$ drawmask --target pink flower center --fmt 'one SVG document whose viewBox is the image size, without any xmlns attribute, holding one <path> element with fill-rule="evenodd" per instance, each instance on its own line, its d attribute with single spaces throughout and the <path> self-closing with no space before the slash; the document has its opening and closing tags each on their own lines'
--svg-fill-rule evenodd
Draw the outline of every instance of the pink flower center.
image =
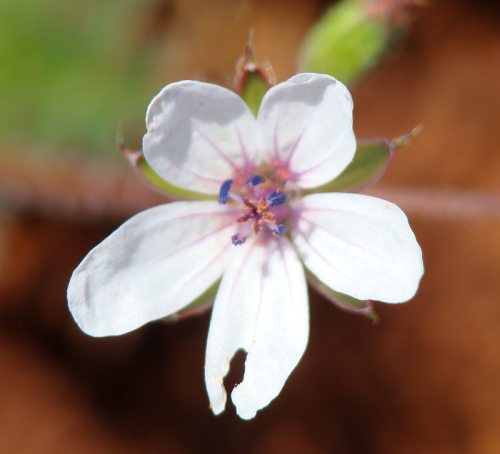
<svg viewBox="0 0 500 454">
<path fill-rule="evenodd" d="M 234 245 L 239 245 L 243 244 L 251 233 L 258 235 L 270 237 L 275 236 L 282 237 L 286 231 L 286 226 L 281 223 L 286 217 L 288 209 L 287 204 L 288 194 L 276 185 L 259 175 L 254 175 L 247 180 L 245 184 L 238 187 L 233 187 L 233 180 L 228 180 L 224 181 L 220 188 L 218 200 L 220 204 L 226 204 L 232 201 L 241 212 L 236 220 L 237 224 L 237 233 L 234 234 L 231 239 Z"/>
</svg>

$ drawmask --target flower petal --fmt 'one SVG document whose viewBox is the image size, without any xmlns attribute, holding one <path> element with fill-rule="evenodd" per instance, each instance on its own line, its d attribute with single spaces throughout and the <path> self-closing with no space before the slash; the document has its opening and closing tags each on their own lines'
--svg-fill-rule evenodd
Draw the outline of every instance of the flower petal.
<svg viewBox="0 0 500 454">
<path fill-rule="evenodd" d="M 244 248 L 239 248 L 236 260 L 224 275 L 214 305 L 208 338 L 205 371 L 205 379 L 212 410 L 216 415 L 224 410 L 226 401 L 226 392 L 223 386 L 223 379 L 229 369 L 231 358 L 238 349 L 248 351 L 243 382 L 232 391 L 232 398 L 239 416 L 245 419 L 253 418 L 257 411 L 269 404 L 280 392 L 286 380 L 300 359 L 307 345 L 309 328 L 307 287 L 302 266 L 290 244 L 285 238 L 262 245 L 256 242 L 247 243 Z"/>
<path fill-rule="evenodd" d="M 148 162 L 157 173 L 170 183 L 183 188 L 204 193 L 216 194 L 222 181 L 233 177 L 235 170 L 254 160 L 258 149 L 256 145 L 256 121 L 251 111 L 240 97 L 230 90 L 216 85 L 193 81 L 183 81 L 168 85 L 153 99 L 147 110 L 146 119 L 147 132 L 143 140 L 143 152 Z"/>
<path fill-rule="evenodd" d="M 392 303 L 402 302 L 412 298 L 416 291 L 423 272 L 422 252 L 409 225 L 405 214 L 395 205 L 384 200 L 358 194 L 326 193 L 310 195 L 304 198 L 301 207 L 297 207 L 299 214 L 296 227 L 292 234 L 299 253 L 309 270 L 323 283 L 338 292 L 344 293 L 360 300 L 372 299 Z"/>
<path fill-rule="evenodd" d="M 73 273 L 68 289 L 69 306 L 73 316 L 83 331 L 94 336 L 118 335 L 133 330 L 150 321 L 172 314 L 199 296 L 219 278 L 223 272 L 226 253 L 233 247 L 230 240 L 233 229 L 233 220 L 227 207 L 219 207 L 216 202 L 178 202 L 152 208 L 137 214 L 121 226 L 87 255 Z"/>
<path fill-rule="evenodd" d="M 299 185 L 304 188 L 316 187 L 326 183 L 338 176 L 352 160 L 356 147 L 356 142 L 352 127 L 352 115 L 353 103 L 350 93 L 342 83 L 327 75 L 304 73 L 299 74 L 269 90 L 265 96 L 258 114 L 258 121 L 268 152 L 278 160 L 288 164 L 288 169 Z"/>
</svg>

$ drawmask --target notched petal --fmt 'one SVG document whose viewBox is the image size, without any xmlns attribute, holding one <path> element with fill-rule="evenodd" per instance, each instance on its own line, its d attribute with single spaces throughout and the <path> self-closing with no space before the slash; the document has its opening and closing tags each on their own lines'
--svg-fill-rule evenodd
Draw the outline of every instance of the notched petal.
<svg viewBox="0 0 500 454">
<path fill-rule="evenodd" d="M 309 328 L 307 290 L 302 266 L 286 239 L 280 239 L 264 245 L 253 242 L 246 244 L 244 248 L 234 248 L 234 262 L 224 275 L 214 304 L 207 345 L 205 376 L 207 390 L 214 413 L 220 413 L 225 408 L 226 396 L 223 380 L 228 371 L 231 359 L 236 352 L 241 349 L 247 352 L 243 382 L 233 389 L 231 396 L 239 416 L 245 419 L 252 419 L 258 411 L 269 404 L 278 394 L 302 355 L 307 344 Z"/>
</svg>

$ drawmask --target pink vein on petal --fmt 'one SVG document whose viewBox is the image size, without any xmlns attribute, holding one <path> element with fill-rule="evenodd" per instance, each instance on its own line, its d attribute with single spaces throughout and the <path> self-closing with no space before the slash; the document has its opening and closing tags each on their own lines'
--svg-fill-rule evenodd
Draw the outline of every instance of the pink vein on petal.
<svg viewBox="0 0 500 454">
<path fill-rule="evenodd" d="M 196 132 L 200 134 L 200 135 L 217 153 L 229 166 L 233 168 L 235 171 L 238 167 L 232 159 L 216 144 L 206 135 L 200 130 L 195 128 L 193 128 Z"/>
<path fill-rule="evenodd" d="M 243 140 L 243 138 L 240 131 L 238 127 L 236 127 L 236 132 L 241 151 L 243 157 L 245 162 L 245 166 L 248 166 L 252 164 L 252 162 L 248 153 L 248 150 Z"/>
<path fill-rule="evenodd" d="M 190 243 L 183 246 L 182 247 L 162 256 L 156 257 L 151 262 L 155 261 L 159 259 L 165 259 L 175 255 L 182 251 L 191 247 L 213 235 L 222 231 L 226 229 L 230 226 L 233 225 L 233 221 L 226 224 L 219 226 L 215 229 L 208 232 L 198 237 Z M 228 235 L 228 244 L 231 244 L 230 240 Z"/>
<path fill-rule="evenodd" d="M 315 164 L 307 169 L 295 173 L 300 177 L 301 177 L 310 172 L 315 170 L 322 165 L 331 158 L 331 156 L 334 152 L 334 150 L 333 150 L 329 153 L 323 158 Z"/>
<path fill-rule="evenodd" d="M 325 257 L 317 248 L 312 245 L 306 235 L 300 229 L 297 233 L 302 237 L 307 244 L 310 249 L 322 260 L 329 266 L 337 270 L 339 274 L 340 274 L 350 279 L 352 279 L 352 277 L 346 274 L 340 269 L 336 266 L 332 264 L 330 260 Z"/>
<path fill-rule="evenodd" d="M 317 207 L 303 206 L 301 209 L 301 213 L 307 212 L 308 211 L 323 212 L 342 213 L 346 213 L 364 216 L 367 216 L 362 213 L 358 211 L 338 208 Z M 370 216 L 375 219 L 382 218 L 384 217 L 382 216 Z M 391 201 L 386 203 L 392 205 Z M 372 197 L 370 196 L 365 196 L 368 197 Z"/>
<path fill-rule="evenodd" d="M 215 256 L 210 258 L 206 264 L 199 268 L 193 273 L 185 279 L 176 285 L 175 290 L 176 291 L 181 288 L 185 286 L 197 276 L 201 275 L 204 272 L 213 264 L 219 260 L 221 256 L 225 253 L 228 247 L 234 247 L 229 241 L 228 244 L 220 249 Z"/>
<path fill-rule="evenodd" d="M 220 258 L 221 255 L 227 250 L 228 246 L 225 246 L 219 250 L 215 256 L 210 258 L 208 262 L 199 269 L 198 269 L 193 273 L 186 279 L 181 282 L 177 281 L 177 284 L 172 292 L 170 293 L 175 294 L 176 292 L 202 273 Z M 181 306 L 178 310 L 182 310 Z M 186 306 L 190 304 L 189 301 Z M 159 318 L 163 318 L 160 315 Z M 137 313 L 140 314 L 139 310 Z"/>
<path fill-rule="evenodd" d="M 279 117 L 276 121 L 274 129 L 273 138 L 273 153 L 276 160 L 281 160 L 278 139 L 278 135 Z"/>
<path fill-rule="evenodd" d="M 228 295 L 230 297 L 233 293 L 237 282 L 240 277 L 241 272 L 247 262 L 249 258 L 250 254 L 255 246 L 255 242 L 253 242 L 248 249 L 239 266 L 237 272 L 237 277 L 231 284 Z"/>
<path fill-rule="evenodd" d="M 310 220 L 304 217 L 301 219 L 318 229 L 323 231 L 332 237 L 339 241 L 347 244 L 363 251 L 369 251 L 369 254 L 373 256 L 384 260 L 391 263 L 397 263 L 392 259 L 375 253 L 371 251 L 364 246 L 362 246 L 333 233 L 325 227 Z M 309 241 L 307 241 L 311 248 L 312 247 Z M 305 239 L 306 238 L 303 233 L 302 235 Z"/>
<path fill-rule="evenodd" d="M 166 159 L 170 166 L 174 167 L 180 171 L 191 175 L 200 180 L 204 180 L 210 182 L 216 183 L 219 187 L 224 178 L 216 178 L 204 176 L 194 172 L 193 171 L 181 166 L 177 163 L 174 162 L 166 156 Z M 160 132 L 157 134 L 164 136 L 165 134 L 164 132 Z M 162 177 L 168 182 L 170 182 L 167 178 Z M 177 186 L 177 183 L 171 183 L 175 186 Z M 147 159 L 145 160 L 149 163 Z"/>
<path fill-rule="evenodd" d="M 298 135 L 296 139 L 290 148 L 290 149 L 286 158 L 286 164 L 289 164 L 292 158 L 295 153 L 300 142 L 304 134 L 306 128 L 304 128 Z"/>
<path fill-rule="evenodd" d="M 274 157 L 277 161 L 281 162 L 287 166 L 289 166 L 290 163 L 306 130 L 305 126 L 297 136 L 290 147 L 287 151 L 287 155 L 282 157 L 280 153 L 280 149 L 278 137 L 279 119 L 277 119 L 275 125 L 273 137 L 273 151 Z M 300 176 L 301 173 L 297 173 L 293 172 L 293 176 Z"/>
<path fill-rule="evenodd" d="M 287 261 L 285 259 L 284 251 L 283 249 L 282 240 L 278 240 L 278 246 L 285 270 L 290 298 L 293 302 L 293 306 L 295 306 L 295 300 L 290 279 L 290 275 Z"/>
<path fill-rule="evenodd" d="M 218 226 L 217 228 L 205 233 L 201 236 L 197 237 L 189 243 L 179 248 L 164 255 L 152 257 L 150 261 L 145 263 L 152 263 L 158 260 L 165 259 L 170 257 L 196 244 L 217 233 L 226 229 L 233 224 L 233 220 L 230 221 L 224 224 Z M 208 216 L 212 216 L 216 215 L 227 216 L 233 214 L 232 212 L 222 213 L 205 213 L 191 214 L 177 217 L 169 220 L 169 222 L 177 220 L 184 219 L 191 217 Z M 229 237 L 227 242 L 230 244 Z"/>
<path fill-rule="evenodd" d="M 258 298 L 256 311 L 255 316 L 255 323 L 253 328 L 252 343 L 255 343 L 257 338 L 258 322 L 260 315 L 262 307 L 263 293 L 263 283 L 265 275 L 265 271 L 264 268 L 267 262 L 263 261 L 261 264 L 260 270 L 261 276 L 259 280 L 259 294 Z"/>
</svg>

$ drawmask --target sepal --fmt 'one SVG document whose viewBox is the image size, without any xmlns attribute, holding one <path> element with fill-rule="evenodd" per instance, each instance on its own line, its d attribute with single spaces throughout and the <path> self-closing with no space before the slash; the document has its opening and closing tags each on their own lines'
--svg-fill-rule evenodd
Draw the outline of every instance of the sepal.
<svg viewBox="0 0 500 454">
<path fill-rule="evenodd" d="M 335 305 L 344 311 L 364 316 L 370 319 L 374 323 L 378 322 L 379 318 L 374 309 L 372 301 L 359 300 L 348 295 L 334 291 L 320 281 L 314 274 L 307 270 L 306 275 L 308 283 L 323 296 Z"/>
<path fill-rule="evenodd" d="M 148 163 L 144 157 L 144 153 L 140 150 L 132 150 L 126 147 L 123 143 L 118 144 L 120 153 L 126 158 L 129 163 L 137 172 L 149 186 L 164 194 L 173 200 L 216 200 L 216 196 L 190 191 L 179 187 L 169 183 L 157 174 Z"/>
<path fill-rule="evenodd" d="M 220 283 L 220 279 L 219 279 L 201 295 L 192 302 L 186 306 L 181 310 L 161 320 L 167 322 L 176 322 L 197 316 L 202 315 L 209 310 L 212 306 Z"/>
<path fill-rule="evenodd" d="M 246 48 L 244 54 L 238 63 L 235 80 L 235 90 L 247 104 L 254 114 L 257 115 L 261 102 L 268 89 L 272 86 L 274 82 L 271 70 L 255 62 L 253 51 L 250 42 Z"/>
<path fill-rule="evenodd" d="M 307 193 L 327 192 L 358 192 L 363 189 L 376 183 L 385 172 L 392 158 L 395 151 L 399 148 L 408 144 L 413 137 L 421 130 L 420 125 L 408 133 L 404 134 L 392 139 L 380 138 L 358 140 L 356 152 L 352 161 L 338 177 L 326 184 L 312 190 L 307 191 Z"/>
</svg>

